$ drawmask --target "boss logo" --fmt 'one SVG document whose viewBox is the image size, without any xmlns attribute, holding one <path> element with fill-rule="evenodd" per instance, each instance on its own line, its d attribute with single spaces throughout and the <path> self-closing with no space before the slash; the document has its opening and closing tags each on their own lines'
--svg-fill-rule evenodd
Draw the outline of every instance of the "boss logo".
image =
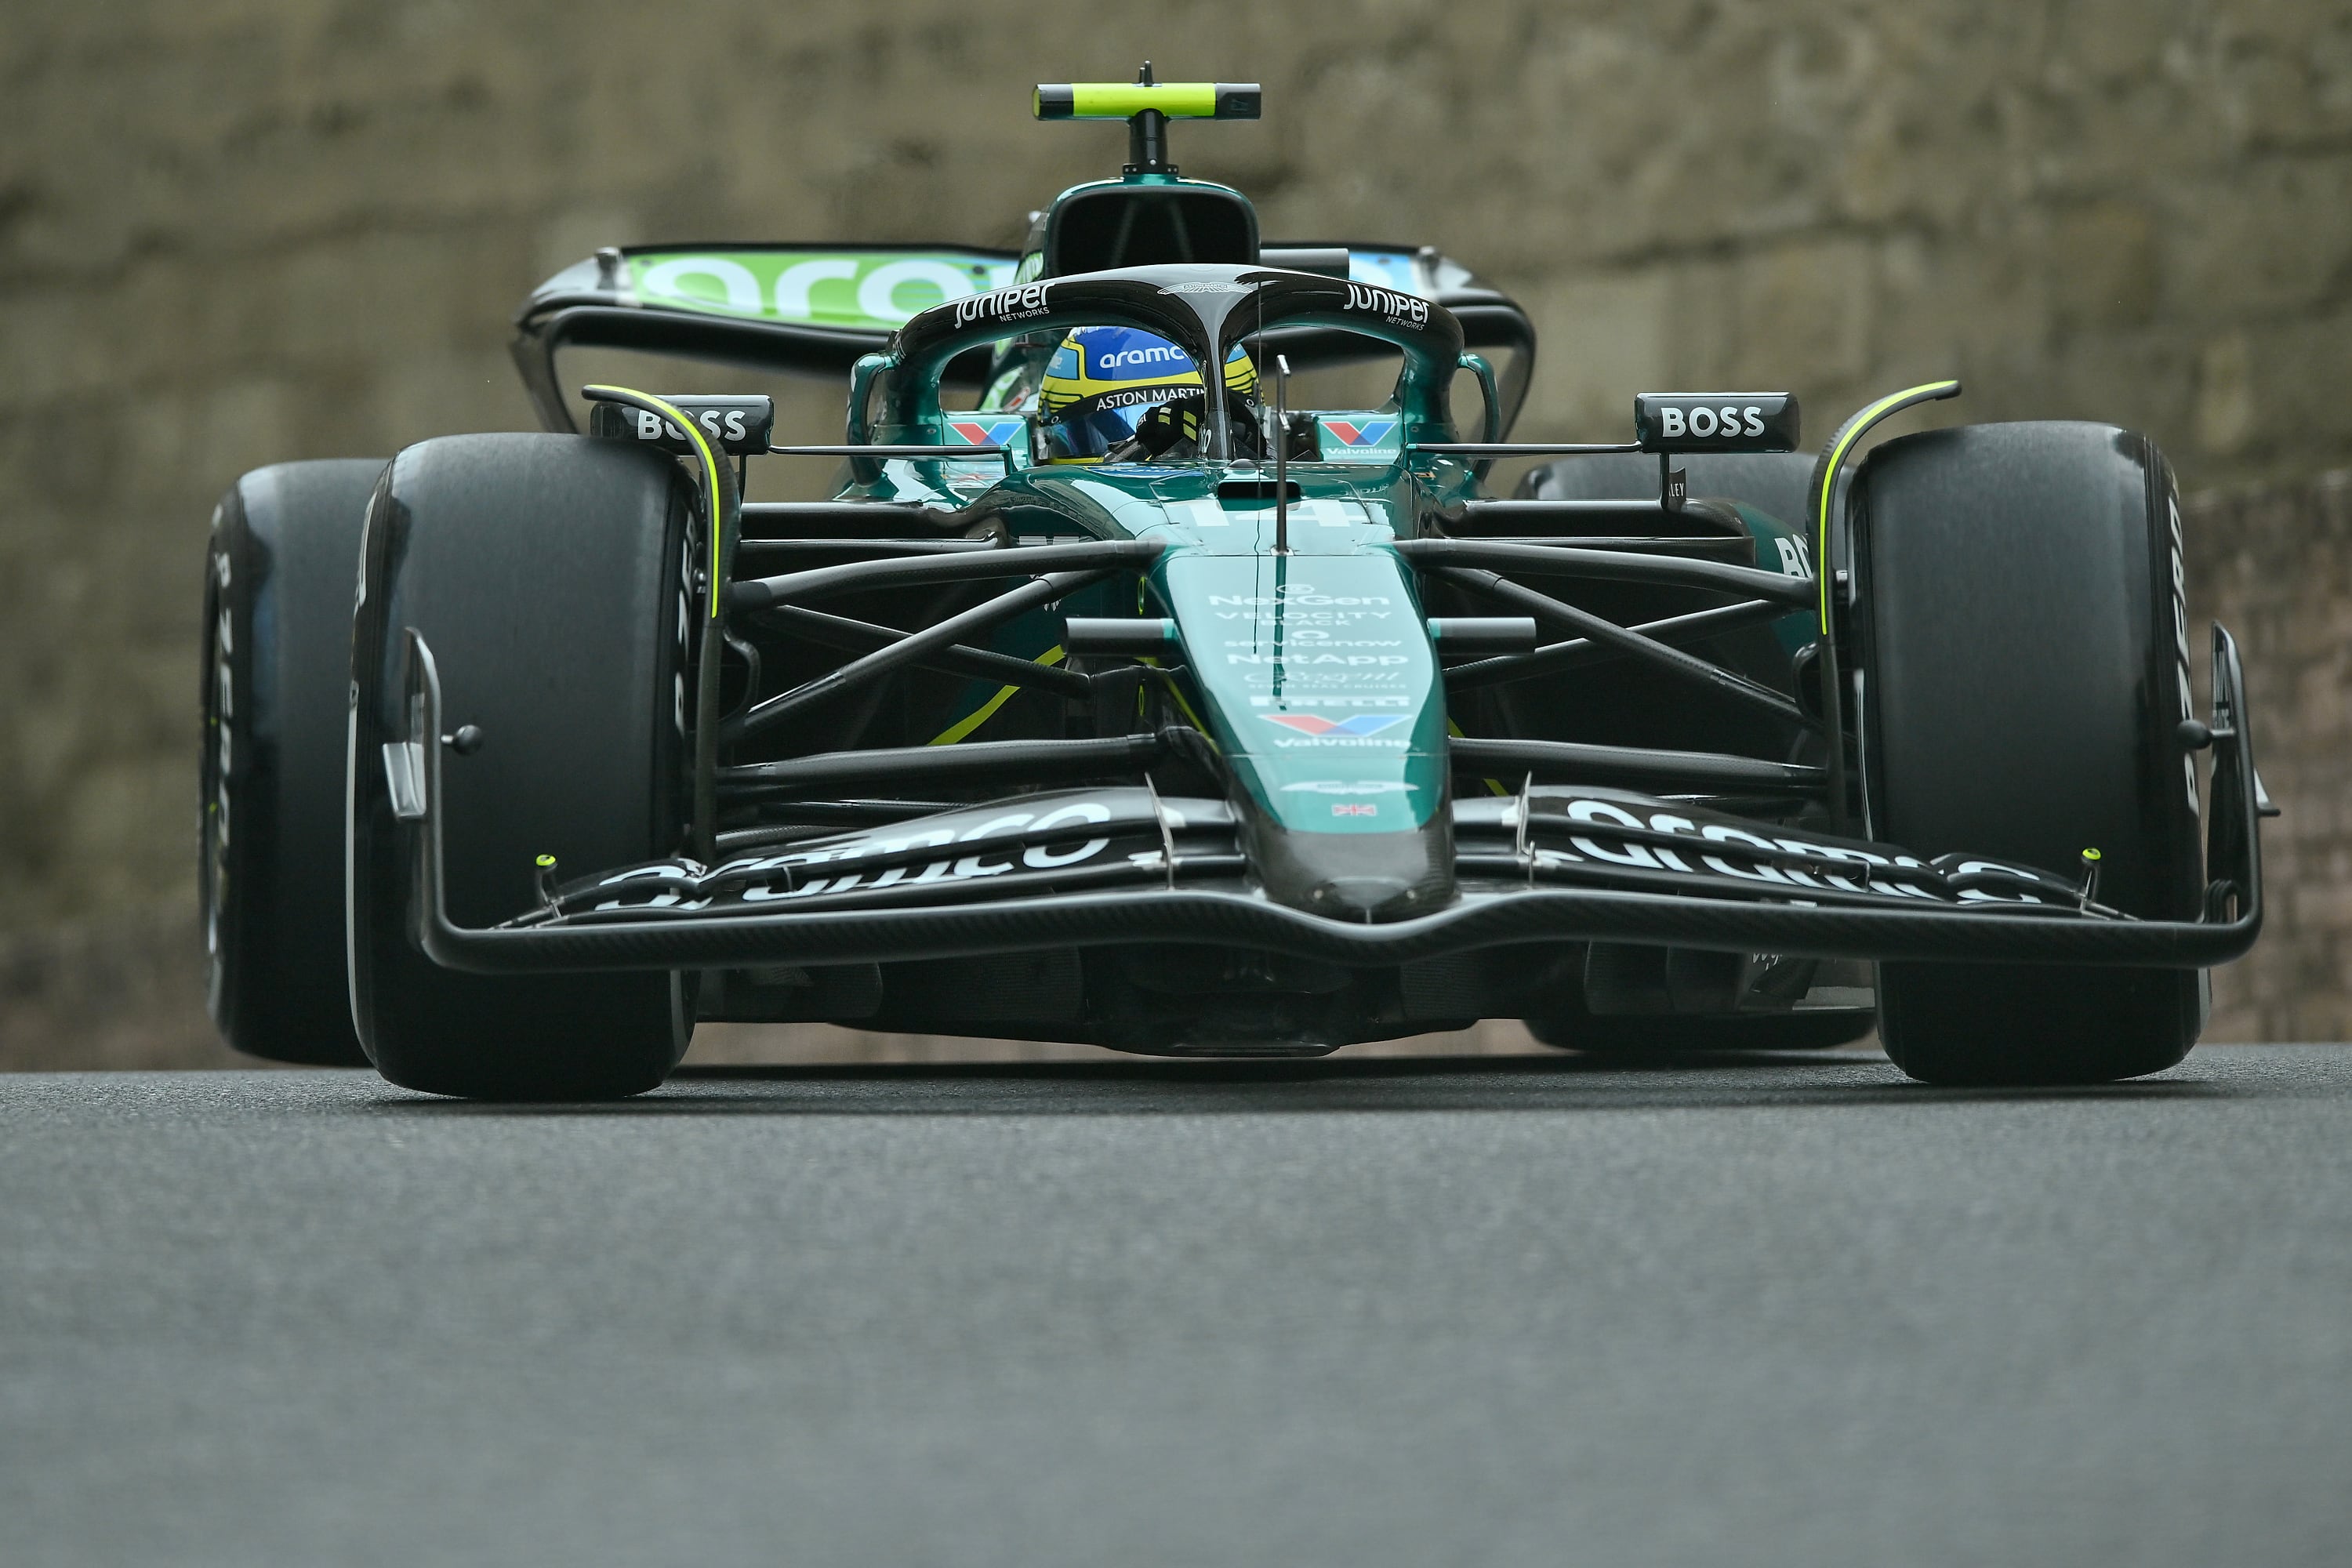
<svg viewBox="0 0 2352 1568">
<path fill-rule="evenodd" d="M 1703 405 L 1685 411 L 1670 406 L 1660 411 L 1660 431 L 1669 438 L 1687 434 L 1705 439 L 1720 434 L 1727 437 L 1762 435 L 1765 429 L 1759 405 L 1749 405 L 1743 409 L 1727 404 L 1719 410 Z"/>
<path fill-rule="evenodd" d="M 1799 430 L 1798 401 L 1789 394 L 1643 395 L 1635 398 L 1636 437 L 1643 451 L 1788 451 L 1795 449 Z"/>
<path fill-rule="evenodd" d="M 744 410 L 730 409 L 726 411 L 704 410 L 694 422 L 710 437 L 742 441 L 746 436 Z M 662 439 L 682 440 L 680 428 L 649 411 L 635 408 L 634 413 L 636 438 L 647 441 Z"/>
<path fill-rule="evenodd" d="M 663 398 L 692 422 L 709 444 L 730 456 L 759 455 L 768 450 L 773 421 L 773 399 L 763 396 L 674 396 Z M 691 455 L 694 447 L 677 424 L 649 410 L 600 402 L 592 410 L 589 434 L 601 438 L 641 441 L 680 455 Z"/>
</svg>

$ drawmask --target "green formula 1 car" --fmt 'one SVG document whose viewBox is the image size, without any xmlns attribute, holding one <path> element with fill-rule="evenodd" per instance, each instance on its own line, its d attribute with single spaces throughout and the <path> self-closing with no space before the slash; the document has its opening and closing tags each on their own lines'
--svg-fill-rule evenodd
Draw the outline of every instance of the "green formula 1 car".
<svg viewBox="0 0 2352 1568">
<path fill-rule="evenodd" d="M 1076 1040 L 1166 1055 L 1279 1056 L 1513 1016 L 1551 1045 L 1601 1052 L 1808 1048 L 1878 1034 L 1904 1071 L 1937 1082 L 2106 1081 L 2179 1062 L 2203 1023 L 2206 969 L 2249 948 L 2261 924 L 2257 782 L 2239 658 L 2217 626 L 2208 717 L 2196 718 L 2174 479 L 2146 438 L 2095 424 L 1941 428 L 1856 450 L 1874 424 L 1958 384 L 1898 391 L 1845 421 L 1818 458 L 1800 455 L 1797 403 L 1782 393 L 1637 395 L 1630 440 L 1596 446 L 1509 445 L 1536 342 L 1525 313 L 1433 247 L 1265 244 L 1250 201 L 1168 163 L 1170 121 L 1255 116 L 1255 86 L 1155 84 L 1041 87 L 1039 116 L 1127 121 L 1129 168 L 1060 195 L 1013 253 L 767 245 L 607 250 L 550 280 L 521 311 L 516 357 L 551 433 L 436 437 L 383 461 L 295 463 L 247 475 L 215 513 L 207 578 L 203 860 L 215 1019 L 238 1048 L 274 1058 L 369 1061 L 400 1085 L 478 1097 L 616 1097 L 660 1084 L 702 1018 Z M 770 395 L 565 387 L 558 358 L 581 348 L 846 380 L 841 439 L 778 446 Z M 752 458 L 837 462 L 831 500 L 746 502 Z M 1520 453 L 1544 458 L 1509 500 L 1486 493 L 1487 468 Z"/>
</svg>

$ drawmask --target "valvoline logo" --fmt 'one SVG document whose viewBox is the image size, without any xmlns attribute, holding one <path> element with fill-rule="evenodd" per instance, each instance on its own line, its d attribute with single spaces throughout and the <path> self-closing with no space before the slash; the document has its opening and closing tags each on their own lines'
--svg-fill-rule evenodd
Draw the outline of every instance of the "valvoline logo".
<svg viewBox="0 0 2352 1568">
<path fill-rule="evenodd" d="M 1023 421 L 1019 418 L 963 417 L 949 419 L 949 427 L 965 442 L 977 446 L 1005 446 L 1013 444 L 1022 430 Z"/>
<path fill-rule="evenodd" d="M 1261 716 L 1275 723 L 1310 736 L 1341 735 L 1360 738 L 1376 735 L 1406 721 L 1403 715 L 1360 714 L 1337 721 L 1312 714 L 1267 714 Z"/>
<path fill-rule="evenodd" d="M 1346 446 L 1362 447 L 1377 447 L 1386 441 L 1398 428 L 1399 421 L 1391 418 L 1355 421 L 1327 419 L 1322 422 L 1324 428 L 1338 436 Z"/>
</svg>

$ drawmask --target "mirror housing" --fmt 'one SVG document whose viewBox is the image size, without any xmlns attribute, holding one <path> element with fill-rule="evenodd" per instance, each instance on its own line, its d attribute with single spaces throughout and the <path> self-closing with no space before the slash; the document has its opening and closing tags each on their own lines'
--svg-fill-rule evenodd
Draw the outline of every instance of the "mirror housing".
<svg viewBox="0 0 2352 1568">
<path fill-rule="evenodd" d="M 1800 408 L 1796 396 L 1785 393 L 1670 394 L 1644 392 L 1634 398 L 1635 437 L 1642 451 L 1662 453 L 1733 452 L 1787 452 L 1796 450 L 1800 436 Z"/>
</svg>

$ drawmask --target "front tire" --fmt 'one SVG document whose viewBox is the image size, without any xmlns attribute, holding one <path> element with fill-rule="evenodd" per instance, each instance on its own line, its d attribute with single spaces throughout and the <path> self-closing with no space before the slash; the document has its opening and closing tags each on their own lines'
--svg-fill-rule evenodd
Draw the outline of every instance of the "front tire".
<svg viewBox="0 0 2352 1568">
<path fill-rule="evenodd" d="M 2175 730 L 2190 710 L 2179 511 L 2169 465 L 2147 439 L 2107 426 L 2040 423 L 1935 430 L 1890 442 L 1872 453 L 1853 483 L 1863 763 L 1871 836 L 1927 856 L 1964 850 L 2063 872 L 2089 847 L 2100 851 L 2099 901 L 2144 919 L 2194 920 L 2203 890 L 2196 771 Z M 1941 1084 L 2096 1083 L 2158 1072 L 2183 1059 L 2204 1021 L 2203 976 L 2196 971 L 2037 965 L 1888 963 L 1879 965 L 1880 1034 L 1890 1057 L 1911 1078 Z"/>
<path fill-rule="evenodd" d="M 442 678 L 447 727 L 478 726 L 478 751 L 444 753 L 442 813 L 448 909 L 459 924 L 487 927 L 527 911 L 535 902 L 535 858 L 551 853 L 564 877 L 644 861 L 677 849 L 684 823 L 688 491 L 675 462 L 634 447 L 552 435 L 480 435 L 429 440 L 396 457 L 368 519 L 362 601 L 353 633 L 348 910 L 353 1016 L 371 1059 L 390 1081 L 436 1094 L 498 1100 L 604 1100 L 656 1088 L 683 1053 L 690 1026 L 678 980 L 661 971 L 514 976 L 464 973 L 437 966 L 414 942 L 418 829 L 393 816 L 382 744 L 404 738 L 403 632 L 415 627 L 434 651 Z"/>
<path fill-rule="evenodd" d="M 366 459 L 296 462 L 252 471 L 233 485 L 215 511 L 206 559 L 199 873 L 206 938 L 208 1009 L 225 1040 L 248 1056 L 310 1066 L 368 1066 L 351 1020 L 342 933 L 341 854 L 351 612 L 364 514 L 384 462 Z"/>
</svg>

